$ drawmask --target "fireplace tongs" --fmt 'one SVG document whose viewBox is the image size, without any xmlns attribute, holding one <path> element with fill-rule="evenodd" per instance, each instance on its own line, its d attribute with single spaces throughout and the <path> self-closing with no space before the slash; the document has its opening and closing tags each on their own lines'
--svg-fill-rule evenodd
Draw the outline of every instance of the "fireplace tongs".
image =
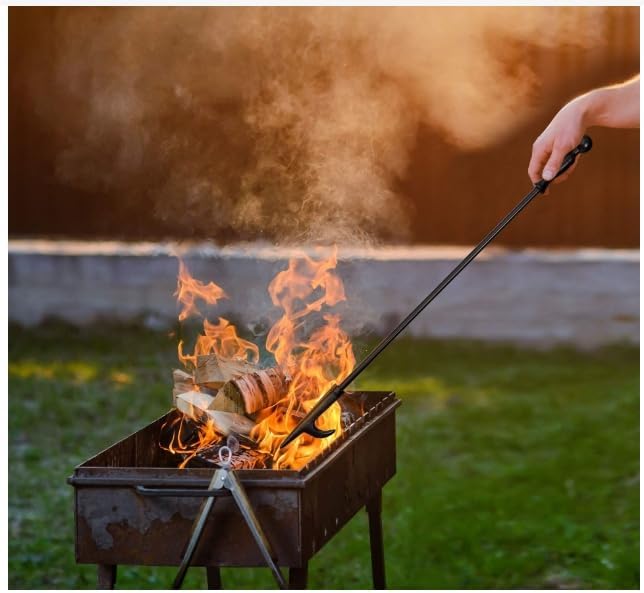
<svg viewBox="0 0 644 593">
<path fill-rule="evenodd" d="M 281 572 L 274 559 L 275 557 L 271 546 L 255 514 L 245 490 L 234 471 L 230 467 L 232 456 L 232 451 L 227 445 L 219 449 L 220 468 L 216 470 L 206 491 L 195 491 L 194 496 L 201 496 L 206 497 L 193 524 L 191 535 L 176 577 L 173 583 L 173 589 L 180 589 L 202 535 L 206 522 L 217 496 L 222 489 L 230 491 L 264 558 L 276 580 L 280 589 L 288 589 L 287 585 Z M 145 490 L 140 490 L 141 494 L 146 494 Z M 153 494 L 148 490 L 147 495 Z M 170 490 L 168 495 L 173 495 Z"/>
<path fill-rule="evenodd" d="M 331 436 L 335 431 L 331 429 L 320 429 L 315 423 L 320 416 L 343 395 L 349 386 L 385 349 L 477 256 L 536 196 L 544 193 L 553 180 L 542 179 L 535 183 L 532 189 L 476 246 L 436 287 L 433 291 L 386 336 L 380 342 L 353 370 L 339 385 L 333 385 L 317 402 L 314 406 L 283 441 L 280 447 L 285 447 L 304 433 L 316 438 L 325 438 Z M 578 146 L 566 154 L 558 171 L 555 178 L 566 172 L 575 162 L 578 155 L 589 151 L 592 147 L 592 139 L 588 136 L 584 136 Z"/>
</svg>

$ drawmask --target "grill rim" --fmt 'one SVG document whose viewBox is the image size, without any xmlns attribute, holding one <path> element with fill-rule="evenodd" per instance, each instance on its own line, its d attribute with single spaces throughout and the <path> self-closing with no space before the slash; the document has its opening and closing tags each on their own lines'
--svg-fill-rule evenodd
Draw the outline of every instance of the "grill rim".
<svg viewBox="0 0 644 593">
<path fill-rule="evenodd" d="M 156 487 L 207 488 L 215 468 L 184 468 L 161 466 L 116 466 L 91 464 L 98 458 L 156 424 L 161 424 L 176 410 L 172 409 L 162 416 L 109 446 L 75 467 L 72 475 L 67 478 L 67 483 L 74 487 L 134 487 L 138 485 Z M 351 394 L 367 394 L 380 399 L 351 425 L 329 446 L 300 470 L 240 469 L 236 473 L 245 487 L 272 487 L 302 489 L 306 487 L 308 481 L 313 480 L 345 449 L 366 430 L 374 426 L 387 417 L 402 403 L 393 391 L 355 391 Z M 163 477 L 158 474 L 167 473 Z"/>
</svg>

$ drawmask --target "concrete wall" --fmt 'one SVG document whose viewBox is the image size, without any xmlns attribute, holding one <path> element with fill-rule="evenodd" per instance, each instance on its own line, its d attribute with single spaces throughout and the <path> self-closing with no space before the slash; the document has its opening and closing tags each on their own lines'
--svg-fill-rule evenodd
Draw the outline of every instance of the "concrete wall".
<svg viewBox="0 0 644 593">
<path fill-rule="evenodd" d="M 520 252 L 489 248 L 407 330 L 415 336 L 458 337 L 545 344 L 570 342 L 583 347 L 619 341 L 639 342 L 639 250 L 529 250 Z M 99 319 L 140 320 L 160 327 L 173 324 L 178 310 L 173 293 L 176 287 L 177 261 L 173 254 L 178 248 L 173 244 L 101 242 L 59 242 L 15 240 L 9 242 L 9 320 L 31 325 L 53 316 L 81 325 Z M 348 303 L 339 306 L 350 332 L 369 330 L 383 333 L 412 309 L 467 252 L 467 248 L 403 248 L 341 251 L 338 270 L 345 283 Z M 196 245 L 181 251 L 193 276 L 220 284 L 232 298 L 220 302 L 211 313 L 239 320 L 256 332 L 270 324 L 279 313 L 270 303 L 266 288 L 273 275 L 285 267 L 292 250 L 254 245 L 220 248 L 207 245 Z"/>
</svg>

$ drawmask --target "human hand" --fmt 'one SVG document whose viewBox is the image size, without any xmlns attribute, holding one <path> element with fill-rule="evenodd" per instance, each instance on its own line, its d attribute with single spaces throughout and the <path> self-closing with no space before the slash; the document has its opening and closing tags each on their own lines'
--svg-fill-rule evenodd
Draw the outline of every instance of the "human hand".
<svg viewBox="0 0 644 593">
<path fill-rule="evenodd" d="M 566 154 L 575 148 L 582 138 L 587 128 L 597 126 L 616 128 L 639 128 L 640 78 L 638 74 L 633 78 L 621 84 L 595 89 L 572 100 L 561 109 L 534 143 L 528 170 L 529 178 L 536 184 L 541 178 L 550 182 L 556 175 Z M 576 163 L 557 179 L 555 183 L 565 180 L 575 168 Z"/>
<path fill-rule="evenodd" d="M 575 148 L 579 143 L 587 127 L 585 119 L 586 110 L 583 97 L 578 97 L 564 106 L 556 115 L 550 123 L 534 143 L 528 170 L 529 176 L 533 183 L 537 183 L 542 178 L 548 181 L 552 180 L 558 171 L 566 154 Z M 565 180 L 574 170 L 577 165 L 576 161 L 566 172 L 556 179 L 555 183 Z"/>
</svg>

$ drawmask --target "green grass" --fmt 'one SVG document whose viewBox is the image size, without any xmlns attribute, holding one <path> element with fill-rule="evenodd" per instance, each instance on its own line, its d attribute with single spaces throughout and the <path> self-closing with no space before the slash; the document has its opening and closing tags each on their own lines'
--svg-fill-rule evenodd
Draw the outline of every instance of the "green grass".
<svg viewBox="0 0 644 593">
<path fill-rule="evenodd" d="M 384 490 L 384 524 L 388 585 L 397 588 L 537 588 L 546 587 L 639 588 L 639 350 L 621 345 L 586 354 L 566 349 L 536 351 L 472 343 L 402 340 L 387 351 L 360 384 L 361 388 L 395 390 L 404 402 L 398 412 L 398 473 Z M 133 328 L 97 327 L 81 330 L 52 324 L 35 330 L 9 328 L 9 584 L 11 588 L 94 588 L 95 568 L 73 563 L 73 490 L 65 481 L 77 464 L 160 415 L 170 406 L 170 370 L 175 364 L 174 337 Z M 369 588 L 370 584 L 367 518 L 362 511 L 311 561 L 309 586 L 317 588 Z M 120 588 L 168 588 L 175 569 L 121 567 L 118 578 Z M 222 577 L 227 588 L 273 588 L 267 569 L 225 569 Z M 204 570 L 190 569 L 185 588 L 205 588 Z"/>
</svg>

